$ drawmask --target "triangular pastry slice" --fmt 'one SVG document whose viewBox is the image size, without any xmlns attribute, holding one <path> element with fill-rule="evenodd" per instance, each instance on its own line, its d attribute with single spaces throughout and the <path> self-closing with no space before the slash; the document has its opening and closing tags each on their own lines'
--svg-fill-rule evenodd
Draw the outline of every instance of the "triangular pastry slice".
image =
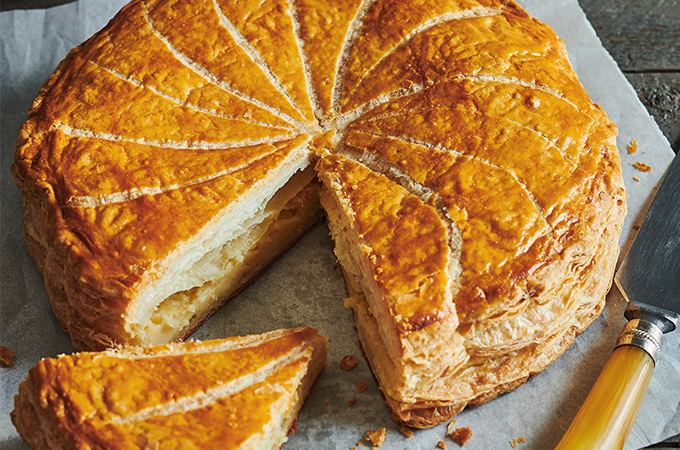
<svg viewBox="0 0 680 450">
<path fill-rule="evenodd" d="M 131 347 L 97 353 L 81 353 L 42 360 L 30 370 L 16 397 L 12 419 L 23 439 L 33 448 L 173 448 L 278 449 L 285 441 L 303 403 L 326 360 L 326 339 L 310 328 L 275 331 L 258 335 L 144 348 Z"/>
</svg>

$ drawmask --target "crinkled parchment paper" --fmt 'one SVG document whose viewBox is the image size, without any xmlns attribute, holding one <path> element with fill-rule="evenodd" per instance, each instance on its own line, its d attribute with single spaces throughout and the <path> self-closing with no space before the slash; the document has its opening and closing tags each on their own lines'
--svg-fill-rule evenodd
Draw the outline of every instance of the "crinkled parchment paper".
<svg viewBox="0 0 680 450">
<path fill-rule="evenodd" d="M 286 449 L 348 449 L 364 438 L 366 430 L 385 427 L 388 434 L 382 449 L 433 449 L 445 436 L 445 425 L 417 432 L 410 440 L 401 435 L 391 417 L 359 348 L 350 311 L 343 307 L 344 283 L 336 265 L 326 224 L 316 227 L 243 294 L 230 301 L 193 336 L 197 339 L 216 338 L 240 334 L 258 333 L 281 327 L 314 326 L 331 339 L 328 363 L 300 415 L 298 429 L 286 445 Z M 48 305 L 42 279 L 25 250 L 21 231 L 22 199 L 9 171 L 16 134 L 41 84 L 70 49 L 100 29 L 126 1 L 122 0 L 85 0 L 45 10 L 0 12 L 1 125 L 0 130 L 1 159 L 0 344 L 16 351 L 14 368 L 0 367 L 0 449 L 25 447 L 10 421 L 14 393 L 30 368 L 42 358 L 73 352 L 69 338 L 56 321 Z M 457 416 L 457 426 L 469 426 L 474 434 L 465 449 L 509 449 L 511 441 L 523 435 L 527 442 L 517 444 L 520 449 L 553 448 L 570 423 L 606 361 L 623 326 L 624 301 L 614 287 L 602 315 L 559 360 L 527 384 L 480 407 L 468 409 Z M 570 58 L 591 98 L 602 106 L 620 129 L 618 144 L 622 157 L 625 182 L 629 192 L 628 215 L 621 243 L 625 253 L 634 236 L 633 225 L 640 225 L 651 198 L 674 154 L 669 145 L 599 40 L 575 0 L 527 0 L 522 3 L 528 12 L 551 25 L 566 42 Z M 668 337 L 626 448 L 638 448 L 680 433 L 680 376 L 680 331 Z M 345 373 L 338 367 L 342 357 L 353 353 L 359 357 L 359 367 Z M 635 160 L 654 166 L 650 173 L 637 172 L 631 165 Z M 640 146 L 636 154 L 628 155 L 626 145 L 635 138 Z M 357 394 L 357 383 L 368 381 L 368 391 Z M 348 406 L 350 398 L 357 398 L 356 405 Z M 447 440 L 448 449 L 459 447 Z"/>
</svg>

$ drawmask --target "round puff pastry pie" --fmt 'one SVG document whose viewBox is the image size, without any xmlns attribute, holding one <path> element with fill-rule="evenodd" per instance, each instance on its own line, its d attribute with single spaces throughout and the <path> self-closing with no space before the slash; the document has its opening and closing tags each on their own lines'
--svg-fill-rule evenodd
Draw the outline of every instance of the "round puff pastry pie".
<svg viewBox="0 0 680 450">
<path fill-rule="evenodd" d="M 15 398 L 15 409 L 11 414 L 14 423 L 26 443 L 33 449 L 115 448 L 123 449 L 148 448 L 278 449 L 284 443 L 311 388 L 323 368 L 326 357 L 326 339 L 310 328 L 275 331 L 260 335 L 142 348 L 136 347 L 93 353 L 87 352 L 44 359 L 31 369 Z"/>
<path fill-rule="evenodd" d="M 396 421 L 419 428 L 445 421 L 469 404 L 476 405 L 517 387 L 552 363 L 599 314 L 611 281 L 626 207 L 614 125 L 588 97 L 568 62 L 565 47 L 550 28 L 529 16 L 511 0 L 246 0 L 138 0 L 129 4 L 101 31 L 69 54 L 42 88 L 19 135 L 13 174 L 25 197 L 25 243 L 44 276 L 53 311 L 79 348 L 101 348 L 120 343 L 145 345 L 182 339 L 296 240 L 320 216 L 319 190 L 348 289 L 362 346 Z"/>
</svg>

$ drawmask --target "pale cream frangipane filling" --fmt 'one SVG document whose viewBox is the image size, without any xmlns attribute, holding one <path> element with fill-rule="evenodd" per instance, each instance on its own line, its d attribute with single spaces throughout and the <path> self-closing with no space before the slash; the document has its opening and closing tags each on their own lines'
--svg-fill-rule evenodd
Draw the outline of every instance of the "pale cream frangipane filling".
<svg viewBox="0 0 680 450">
<path fill-rule="evenodd" d="M 317 195 L 318 187 L 313 169 L 309 166 L 293 175 L 277 192 L 256 211 L 240 223 L 228 237 L 226 241 L 216 245 L 186 269 L 164 278 L 169 280 L 157 289 L 154 297 L 146 306 L 153 305 L 150 311 L 140 310 L 132 326 L 132 341 L 139 345 L 155 345 L 176 340 L 190 327 L 220 305 L 215 299 L 225 299 L 234 294 L 298 239 L 302 234 L 321 214 Z"/>
</svg>

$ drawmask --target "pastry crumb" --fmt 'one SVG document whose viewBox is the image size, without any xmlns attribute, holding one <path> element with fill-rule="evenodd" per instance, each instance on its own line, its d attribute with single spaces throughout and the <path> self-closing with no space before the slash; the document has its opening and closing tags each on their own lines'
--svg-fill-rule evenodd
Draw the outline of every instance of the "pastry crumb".
<svg viewBox="0 0 680 450">
<path fill-rule="evenodd" d="M 445 450 L 446 448 L 446 442 L 439 440 L 436 447 L 440 449 Z"/>
<path fill-rule="evenodd" d="M 357 402 L 357 398 L 351 398 L 348 402 L 349 407 L 351 407 Z"/>
<path fill-rule="evenodd" d="M 639 162 L 636 162 L 632 165 L 638 170 L 644 172 L 649 172 L 651 171 L 653 167 L 644 163 L 637 161 Z"/>
<path fill-rule="evenodd" d="M 412 429 L 407 427 L 402 427 L 400 430 L 401 434 L 405 436 L 406 438 L 410 438 L 413 437 L 414 433 Z"/>
<path fill-rule="evenodd" d="M 366 391 L 368 387 L 368 383 L 366 382 L 359 382 L 357 386 L 357 391 L 358 393 L 362 393 Z"/>
<path fill-rule="evenodd" d="M 367 439 L 376 447 L 380 447 L 384 441 L 386 436 L 386 428 L 381 428 L 376 430 L 371 429 L 366 432 Z"/>
<path fill-rule="evenodd" d="M 454 419 L 450 421 L 446 428 L 446 433 L 447 435 L 452 433 L 453 432 L 456 421 L 456 419 Z"/>
<path fill-rule="evenodd" d="M 633 180 L 637 182 L 640 182 L 640 179 L 637 177 L 633 177 Z"/>
<path fill-rule="evenodd" d="M 340 363 L 340 368 L 345 371 L 348 371 L 355 368 L 358 364 L 358 360 L 354 354 L 350 354 L 343 357 Z"/>
<path fill-rule="evenodd" d="M 16 352 L 15 352 L 4 346 L 0 346 L 0 363 L 7 367 L 13 367 L 14 363 L 11 361 Z"/>
<path fill-rule="evenodd" d="M 633 228 L 633 230 L 638 231 L 640 228 L 640 226 L 635 225 L 631 228 Z"/>
<path fill-rule="evenodd" d="M 526 442 L 526 439 L 522 436 L 519 437 L 510 441 L 512 448 L 517 448 L 518 443 L 522 443 Z"/>
<path fill-rule="evenodd" d="M 638 148 L 638 144 L 636 139 L 633 139 L 627 146 L 628 155 L 629 154 L 633 154 L 637 152 Z"/>
<path fill-rule="evenodd" d="M 454 430 L 450 433 L 447 433 L 446 436 L 461 446 L 464 446 L 468 440 L 472 437 L 472 433 L 469 427 L 462 427 Z"/>
</svg>

